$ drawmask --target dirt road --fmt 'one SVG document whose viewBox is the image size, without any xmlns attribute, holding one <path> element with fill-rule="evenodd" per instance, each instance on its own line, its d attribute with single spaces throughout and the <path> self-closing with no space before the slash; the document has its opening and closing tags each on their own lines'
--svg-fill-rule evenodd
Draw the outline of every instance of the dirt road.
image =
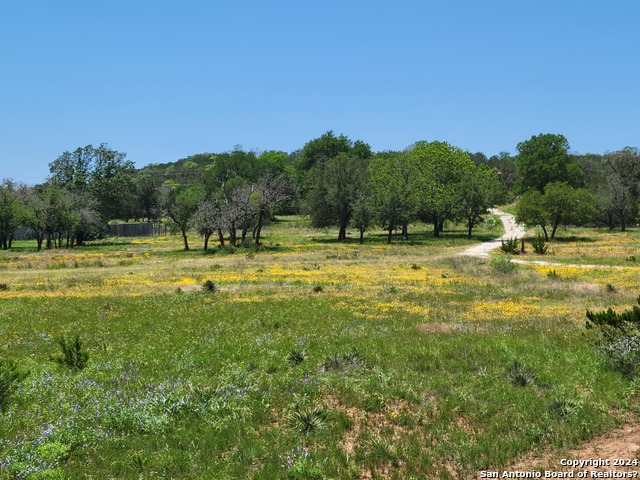
<svg viewBox="0 0 640 480">
<path fill-rule="evenodd" d="M 513 215 L 504 212 L 496 209 L 489 209 L 490 213 L 500 217 L 505 229 L 505 234 L 500 238 L 471 247 L 460 253 L 459 255 L 479 257 L 487 257 L 492 250 L 500 247 L 502 240 L 507 240 L 513 238 L 522 238 L 526 232 L 524 227 L 516 223 Z"/>
</svg>

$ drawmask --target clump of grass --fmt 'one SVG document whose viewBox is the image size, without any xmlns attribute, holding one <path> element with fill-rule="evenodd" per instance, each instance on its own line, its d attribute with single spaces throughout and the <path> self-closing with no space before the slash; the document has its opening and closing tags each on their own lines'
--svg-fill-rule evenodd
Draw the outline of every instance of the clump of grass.
<svg viewBox="0 0 640 480">
<path fill-rule="evenodd" d="M 628 262 L 635 263 L 637 262 L 637 257 L 635 255 L 631 255 L 626 258 L 626 259 Z"/>
<path fill-rule="evenodd" d="M 215 282 L 211 280 L 206 280 L 202 286 L 202 291 L 206 293 L 210 293 L 213 294 L 218 292 L 219 288 L 216 282 Z"/>
<path fill-rule="evenodd" d="M 18 368 L 14 362 L 0 358 L 0 412 L 4 410 L 9 403 L 11 395 L 15 392 L 19 383 L 25 376 Z"/>
<path fill-rule="evenodd" d="M 328 412 L 321 408 L 312 407 L 310 408 L 297 408 L 290 416 L 290 422 L 294 428 L 305 434 L 309 434 L 317 431 L 326 428 L 328 424 Z"/>
<path fill-rule="evenodd" d="M 9 289 L 9 284 L 5 283 L 0 283 L 0 291 L 5 291 Z"/>
<path fill-rule="evenodd" d="M 501 256 L 496 256 L 490 261 L 489 267 L 496 272 L 502 274 L 510 274 L 516 271 L 518 267 L 510 258 Z"/>
<path fill-rule="evenodd" d="M 516 236 L 515 238 L 511 238 L 507 240 L 501 240 L 501 244 L 500 249 L 503 253 L 508 254 L 518 254 L 520 251 L 519 239 Z"/>
<path fill-rule="evenodd" d="M 373 463 L 378 465 L 385 464 L 390 464 L 397 466 L 399 462 L 400 458 L 393 443 L 380 437 L 376 437 L 369 440 L 366 445 L 368 453 L 368 460 Z"/>
<path fill-rule="evenodd" d="M 524 387 L 532 384 L 535 379 L 535 375 L 531 369 L 525 366 L 515 359 L 514 361 L 508 368 L 506 373 L 507 377 L 513 385 L 518 386 Z"/>
<path fill-rule="evenodd" d="M 299 365 L 305 361 L 307 357 L 307 355 L 305 351 L 300 349 L 295 348 L 291 350 L 290 351 L 287 356 L 287 360 L 294 365 Z"/>
<path fill-rule="evenodd" d="M 78 334 L 77 334 L 67 339 L 61 336 L 58 340 L 62 355 L 52 359 L 61 365 L 66 367 L 73 371 L 83 370 L 87 366 L 89 355 L 87 351 L 83 348 L 83 344 Z"/>
<path fill-rule="evenodd" d="M 313 292 L 318 293 L 322 292 L 323 290 L 323 289 L 322 285 L 315 285 L 313 288 Z"/>
<path fill-rule="evenodd" d="M 417 270 L 421 268 L 418 264 L 414 263 L 411 266 L 411 267 L 413 270 Z"/>
<path fill-rule="evenodd" d="M 614 293 L 617 291 L 617 287 L 614 284 L 608 283 L 605 286 L 605 288 L 608 293 Z"/>
</svg>

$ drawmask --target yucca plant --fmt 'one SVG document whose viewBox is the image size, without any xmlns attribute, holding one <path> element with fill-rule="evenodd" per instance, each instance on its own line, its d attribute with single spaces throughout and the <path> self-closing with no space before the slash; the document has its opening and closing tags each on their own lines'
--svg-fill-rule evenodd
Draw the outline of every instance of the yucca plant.
<svg viewBox="0 0 640 480">
<path fill-rule="evenodd" d="M 217 283 L 211 280 L 206 280 L 202 286 L 202 291 L 206 293 L 216 293 L 219 289 Z"/>
<path fill-rule="evenodd" d="M 538 234 L 535 238 L 530 239 L 529 243 L 530 242 L 536 254 L 543 255 L 548 252 L 548 246 L 545 239 L 542 235 Z"/>
</svg>

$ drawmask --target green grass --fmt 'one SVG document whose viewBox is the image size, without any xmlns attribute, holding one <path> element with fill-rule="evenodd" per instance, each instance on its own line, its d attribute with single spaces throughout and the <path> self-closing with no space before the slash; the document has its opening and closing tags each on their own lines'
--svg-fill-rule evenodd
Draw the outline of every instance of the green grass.
<svg viewBox="0 0 640 480">
<path fill-rule="evenodd" d="M 467 479 L 478 470 L 506 466 L 533 448 L 566 448 L 616 425 L 637 402 L 633 383 L 611 369 L 593 350 L 583 328 L 585 307 L 630 305 L 638 285 L 621 287 L 614 294 L 577 279 L 555 280 L 525 265 L 505 276 L 487 261 L 450 256 L 468 245 L 460 228 L 437 240 L 415 234 L 415 243 L 399 242 L 389 246 L 373 235 L 365 245 L 331 243 L 333 234 L 310 229 L 301 218 L 272 225 L 266 248 L 250 259 L 241 249 L 234 254 L 179 252 L 180 238 L 93 245 L 85 249 L 25 255 L 22 251 L 3 253 L 6 268 L 0 272 L 0 281 L 10 285 L 0 300 L 0 354 L 26 373 L 5 403 L 0 421 L 0 478 L 346 478 L 367 474 L 384 478 L 450 478 L 450 472 Z M 51 360 L 61 352 L 56 338 L 79 336 L 90 357 L 84 369 L 72 371 Z M 217 282 L 215 296 L 202 291 L 202 278 Z M 132 278 L 140 282 L 119 286 L 115 280 Z M 90 255 L 105 253 L 100 267 Z M 72 267 L 49 268 L 61 262 Z"/>
</svg>

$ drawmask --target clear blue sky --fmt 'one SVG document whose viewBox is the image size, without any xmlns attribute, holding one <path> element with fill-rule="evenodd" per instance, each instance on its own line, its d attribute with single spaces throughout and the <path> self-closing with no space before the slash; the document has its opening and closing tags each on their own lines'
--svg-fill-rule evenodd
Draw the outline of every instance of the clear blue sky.
<svg viewBox="0 0 640 480">
<path fill-rule="evenodd" d="M 334 0 L 313 1 L 97 0 L 0 0 L 0 176 L 34 184 L 46 179 L 49 163 L 67 149 L 105 142 L 139 165 L 174 161 L 194 153 L 227 151 L 239 143 L 245 149 L 293 151 L 328 130 L 368 142 L 374 150 L 402 149 L 418 140 L 443 140 L 470 151 L 481 151 L 489 156 L 502 151 L 515 152 L 517 143 L 539 133 L 561 133 L 567 137 L 574 152 L 594 154 L 640 144 L 640 28 L 640 1 L 507 0 L 428 1 Z"/>
</svg>

